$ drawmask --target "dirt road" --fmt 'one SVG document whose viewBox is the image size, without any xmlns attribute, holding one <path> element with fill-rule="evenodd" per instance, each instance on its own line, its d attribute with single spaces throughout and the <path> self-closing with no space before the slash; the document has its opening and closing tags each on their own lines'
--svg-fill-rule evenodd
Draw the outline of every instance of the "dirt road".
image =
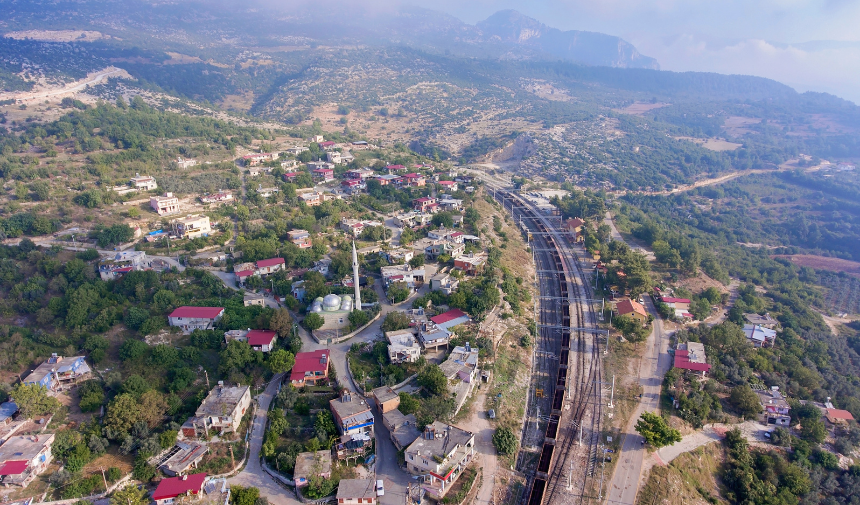
<svg viewBox="0 0 860 505">
<path fill-rule="evenodd" d="M 86 78 L 67 85 L 61 88 L 43 90 L 27 92 L 9 93 L 0 93 L 0 100 L 5 100 L 10 99 L 19 100 L 23 102 L 38 101 L 54 98 L 83 91 L 88 86 L 95 85 L 100 83 L 111 77 L 121 77 L 130 78 L 130 76 L 125 70 L 114 67 L 109 67 L 93 74 L 89 74 Z"/>
</svg>

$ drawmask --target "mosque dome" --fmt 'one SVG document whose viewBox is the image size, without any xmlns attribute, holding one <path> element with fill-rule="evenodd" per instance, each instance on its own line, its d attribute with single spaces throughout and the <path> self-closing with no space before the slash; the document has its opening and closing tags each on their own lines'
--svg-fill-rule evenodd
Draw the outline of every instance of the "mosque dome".
<svg viewBox="0 0 860 505">
<path fill-rule="evenodd" d="M 341 298 L 337 295 L 333 294 L 329 294 L 324 297 L 323 302 L 323 310 L 328 311 L 335 311 L 339 310 L 341 303 Z"/>
</svg>

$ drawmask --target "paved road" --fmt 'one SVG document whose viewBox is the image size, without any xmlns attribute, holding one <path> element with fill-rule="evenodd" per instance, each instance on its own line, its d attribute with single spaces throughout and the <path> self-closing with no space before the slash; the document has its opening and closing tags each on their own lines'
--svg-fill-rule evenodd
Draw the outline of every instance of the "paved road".
<svg viewBox="0 0 860 505">
<path fill-rule="evenodd" d="M 667 350 L 671 339 L 669 333 L 664 332 L 663 324 L 650 298 L 646 296 L 645 305 L 649 312 L 655 316 L 652 333 L 646 341 L 643 357 L 640 363 L 639 380 L 643 393 L 642 399 L 624 431 L 624 444 L 618 457 L 619 462 L 609 483 L 606 504 L 634 504 L 639 487 L 639 482 L 646 451 L 641 443 L 643 439 L 635 430 L 635 424 L 643 411 L 654 411 L 658 409 L 663 377 L 671 366 L 671 360 Z"/>
<path fill-rule="evenodd" d="M 609 211 L 607 211 L 604 218 L 604 224 L 606 224 L 610 227 L 611 231 L 610 235 L 613 240 L 622 242 L 626 242 L 616 227 Z M 655 258 L 654 253 L 634 244 L 626 244 L 633 250 L 642 253 L 649 260 L 654 262 Z"/>
<path fill-rule="evenodd" d="M 277 394 L 279 384 L 283 374 L 277 374 L 269 384 L 264 392 L 257 397 L 258 406 L 251 431 L 250 444 L 250 452 L 246 466 L 240 473 L 227 480 L 230 485 L 252 486 L 258 488 L 262 496 L 268 497 L 270 503 L 277 505 L 294 505 L 299 503 L 292 491 L 282 486 L 262 470 L 259 453 L 263 442 L 268 415 L 268 409 L 273 398 Z"/>
</svg>

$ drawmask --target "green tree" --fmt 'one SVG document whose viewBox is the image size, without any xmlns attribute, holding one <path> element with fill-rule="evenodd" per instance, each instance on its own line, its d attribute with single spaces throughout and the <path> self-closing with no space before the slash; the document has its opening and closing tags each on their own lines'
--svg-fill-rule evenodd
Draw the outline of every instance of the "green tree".
<svg viewBox="0 0 860 505">
<path fill-rule="evenodd" d="M 319 438 L 329 438 L 337 433 L 337 429 L 332 415 L 329 410 L 322 410 L 317 413 L 314 426 L 317 436 L 323 435 Z"/>
<path fill-rule="evenodd" d="M 416 269 L 424 265 L 425 265 L 425 257 L 423 254 L 419 254 L 410 259 L 409 264 L 413 269 Z"/>
<path fill-rule="evenodd" d="M 652 446 L 658 448 L 673 444 L 681 441 L 681 435 L 679 431 L 668 426 L 664 418 L 654 413 L 644 411 L 635 426 L 636 431 L 645 438 L 645 441 Z"/>
<path fill-rule="evenodd" d="M 388 288 L 387 293 L 388 298 L 392 300 L 396 304 L 405 301 L 409 297 L 410 291 L 408 285 L 404 282 L 398 281 L 390 284 Z"/>
<path fill-rule="evenodd" d="M 819 444 L 823 442 L 827 436 L 827 430 L 823 421 L 820 419 L 809 419 L 802 422 L 800 430 L 800 438 L 812 443 Z"/>
<path fill-rule="evenodd" d="M 400 403 L 398 409 L 405 415 L 413 414 L 417 412 L 421 406 L 420 401 L 410 394 L 405 392 L 399 393 Z"/>
<path fill-rule="evenodd" d="M 503 427 L 495 430 L 495 431 L 492 437 L 493 445 L 500 454 L 507 455 L 515 453 L 517 449 L 518 442 L 515 434 L 509 428 Z"/>
<path fill-rule="evenodd" d="M 275 311 L 270 320 L 269 325 L 269 329 L 275 331 L 280 338 L 284 339 L 289 337 L 292 333 L 293 321 L 289 311 L 285 308 L 280 308 Z"/>
<path fill-rule="evenodd" d="M 149 501 L 146 496 L 148 491 L 144 488 L 138 489 L 137 485 L 127 485 L 115 491 L 110 498 L 110 505 L 147 505 Z"/>
<path fill-rule="evenodd" d="M 230 490 L 231 495 L 230 500 L 231 505 L 255 505 L 257 500 L 259 497 L 259 489 L 255 487 L 245 487 L 233 485 Z"/>
<path fill-rule="evenodd" d="M 114 398 L 108 406 L 104 424 L 106 428 L 110 429 L 117 433 L 127 433 L 137 421 L 142 420 L 141 409 L 135 396 L 127 393 L 122 393 Z"/>
<path fill-rule="evenodd" d="M 612 318 L 612 326 L 620 332 L 624 338 L 633 343 L 637 343 L 645 340 L 649 334 L 649 330 L 643 326 L 640 322 L 626 315 L 623 315 Z"/>
<path fill-rule="evenodd" d="M 761 412 L 761 405 L 757 395 L 748 385 L 744 384 L 733 388 L 729 399 L 734 408 L 742 415 L 747 418 L 752 418 Z"/>
<path fill-rule="evenodd" d="M 424 367 L 424 368 L 418 375 L 417 380 L 418 384 L 426 389 L 431 393 L 435 395 L 445 395 L 448 391 L 448 378 L 437 364 L 431 364 Z"/>
<path fill-rule="evenodd" d="M 273 373 L 283 373 L 292 369 L 295 363 L 295 356 L 290 352 L 282 349 L 278 349 L 271 352 L 268 361 L 268 366 Z"/>
<path fill-rule="evenodd" d="M 382 331 L 386 332 L 399 330 L 409 328 L 412 319 L 404 312 L 394 311 L 387 314 L 381 326 Z"/>
<path fill-rule="evenodd" d="M 325 320 L 319 314 L 313 313 L 309 313 L 304 320 L 304 324 L 306 328 L 312 331 L 321 328 L 325 324 Z"/>
<path fill-rule="evenodd" d="M 349 314 L 348 319 L 350 323 L 353 328 L 358 328 L 363 326 L 368 323 L 370 319 L 368 313 L 362 310 L 356 308 Z"/>
<path fill-rule="evenodd" d="M 56 398 L 49 396 L 47 388 L 39 384 L 30 384 L 18 383 L 9 394 L 18 407 L 22 415 L 28 418 L 32 417 L 56 412 L 60 407 L 60 403 Z"/>
</svg>

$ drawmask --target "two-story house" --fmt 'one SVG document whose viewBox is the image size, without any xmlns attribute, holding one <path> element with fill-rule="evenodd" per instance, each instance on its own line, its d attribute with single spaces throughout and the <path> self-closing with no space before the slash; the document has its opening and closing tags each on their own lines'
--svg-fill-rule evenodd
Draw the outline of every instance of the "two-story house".
<svg viewBox="0 0 860 505">
<path fill-rule="evenodd" d="M 181 211 L 179 200 L 173 193 L 168 192 L 161 196 L 154 196 L 150 198 L 150 207 L 160 215 L 167 215 L 177 213 Z"/>
<path fill-rule="evenodd" d="M 37 384 L 44 387 L 50 391 L 58 391 L 66 389 L 77 383 L 90 379 L 92 373 L 83 356 L 63 357 L 53 353 L 51 357 L 30 373 L 22 382 L 26 384 Z"/>
<path fill-rule="evenodd" d="M 369 403 L 358 396 L 354 397 L 351 392 L 344 390 L 339 398 L 330 400 L 330 406 L 338 431 L 343 435 L 350 435 L 355 433 L 366 432 L 372 435 L 374 431 L 374 420 Z"/>
<path fill-rule="evenodd" d="M 422 480 L 421 487 L 430 497 L 438 501 L 442 500 L 447 492 L 474 457 L 475 438 L 473 433 L 459 428 L 436 421 L 425 427 L 424 433 L 405 450 L 405 457 L 407 469 L 410 473 L 421 476 Z"/>
<path fill-rule="evenodd" d="M 302 387 L 308 385 L 314 385 L 327 382 L 330 356 L 327 350 L 322 349 L 310 352 L 300 352 L 295 355 L 295 363 L 291 371 L 290 380 L 291 385 L 295 387 Z"/>
<path fill-rule="evenodd" d="M 213 329 L 215 324 L 224 316 L 224 307 L 200 307 L 182 306 L 174 310 L 168 317 L 170 326 L 180 327 L 186 335 L 196 329 L 206 330 Z"/>
<path fill-rule="evenodd" d="M 238 428 L 244 415 L 250 406 L 251 401 L 250 386 L 226 386 L 220 381 L 218 386 L 211 390 L 196 411 L 194 415 L 183 424 L 179 433 L 185 438 L 192 438 L 204 436 L 207 438 L 212 434 L 235 432 Z"/>
<path fill-rule="evenodd" d="M 40 474 L 48 467 L 52 460 L 52 445 L 55 438 L 54 434 L 41 434 L 22 436 L 15 436 L 6 440 L 0 448 L 0 483 L 7 487 L 11 485 L 26 487 Z"/>
</svg>

